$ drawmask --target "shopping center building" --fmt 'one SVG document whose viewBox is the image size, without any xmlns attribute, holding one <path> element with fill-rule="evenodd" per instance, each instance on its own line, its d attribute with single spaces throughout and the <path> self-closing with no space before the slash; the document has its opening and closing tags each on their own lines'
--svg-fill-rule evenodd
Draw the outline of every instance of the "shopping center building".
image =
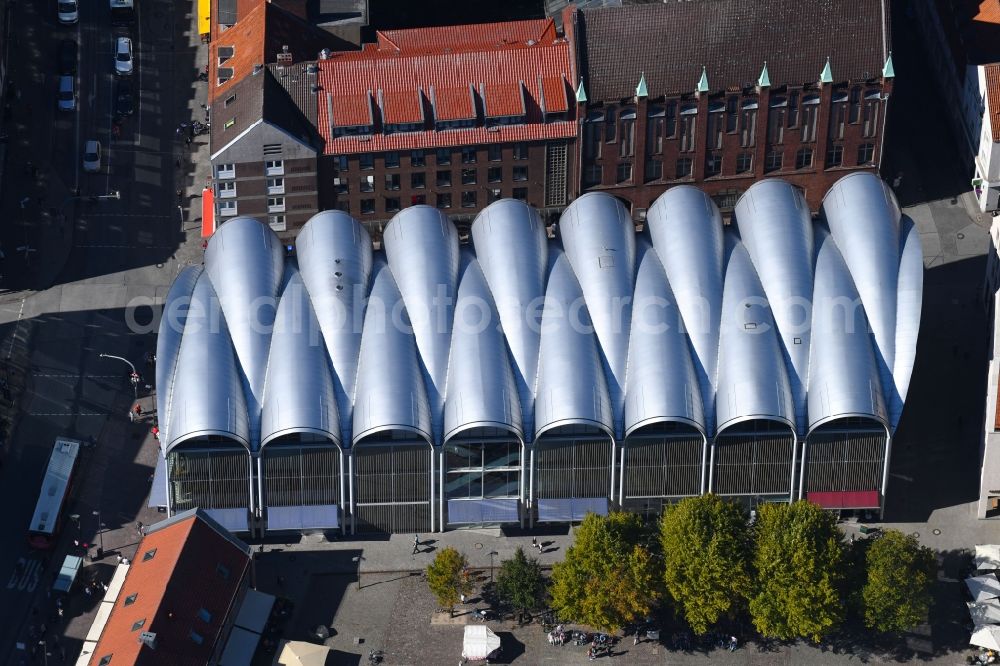
<svg viewBox="0 0 1000 666">
<path fill-rule="evenodd" d="M 826 196 L 819 219 L 813 219 L 800 190 L 777 178 L 757 182 L 738 200 L 732 225 L 726 226 L 710 196 L 691 186 L 672 187 L 657 199 L 640 234 L 618 198 L 588 192 L 568 205 L 555 229 L 546 229 L 533 207 L 505 198 L 479 213 L 466 245 L 443 213 L 430 206 L 411 206 L 395 216 L 376 248 L 361 224 L 342 211 L 320 212 L 304 226 L 291 254 L 264 222 L 240 216 L 221 225 L 207 246 L 204 265 L 183 269 L 167 296 L 159 333 L 157 385 L 162 460 L 154 485 L 169 513 L 200 507 L 230 530 L 256 533 L 318 530 L 418 532 L 473 526 L 572 522 L 619 507 L 653 516 L 668 502 L 710 491 L 746 504 L 806 498 L 834 511 L 879 510 L 884 506 L 892 438 L 901 415 L 915 355 L 922 291 L 922 256 L 917 229 L 900 211 L 890 189 L 873 174 L 855 173 L 839 180 Z"/>
</svg>

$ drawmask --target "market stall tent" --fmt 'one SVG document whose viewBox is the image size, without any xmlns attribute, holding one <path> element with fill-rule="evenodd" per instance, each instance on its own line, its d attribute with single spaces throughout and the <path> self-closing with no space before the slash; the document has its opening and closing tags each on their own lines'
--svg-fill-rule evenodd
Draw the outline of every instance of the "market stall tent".
<svg viewBox="0 0 1000 666">
<path fill-rule="evenodd" d="M 467 660 L 472 661 L 486 660 L 500 648 L 501 642 L 499 637 L 487 627 L 482 625 L 465 626 L 462 657 Z"/>
</svg>

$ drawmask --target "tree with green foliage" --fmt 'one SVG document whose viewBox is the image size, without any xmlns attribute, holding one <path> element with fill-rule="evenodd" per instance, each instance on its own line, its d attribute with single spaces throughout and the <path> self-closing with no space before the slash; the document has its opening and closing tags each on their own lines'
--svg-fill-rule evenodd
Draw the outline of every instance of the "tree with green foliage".
<svg viewBox="0 0 1000 666">
<path fill-rule="evenodd" d="M 749 603 L 752 621 L 758 631 L 766 637 L 782 639 L 805 638 L 818 641 L 837 626 L 843 619 L 843 603 L 839 591 L 843 577 L 844 545 L 834 515 L 809 502 L 799 501 L 791 504 L 764 504 L 757 509 L 757 520 L 752 531 L 755 544 L 753 563 L 756 581 Z"/>
<path fill-rule="evenodd" d="M 467 561 L 465 556 L 452 547 L 447 547 L 438 552 L 434 560 L 427 568 L 427 581 L 430 589 L 437 599 L 440 606 L 448 608 L 452 616 L 455 604 L 460 600 L 462 594 L 469 594 L 473 588 L 467 574 Z"/>
<path fill-rule="evenodd" d="M 614 512 L 606 516 L 589 514 L 575 531 L 574 544 L 568 548 L 564 561 L 554 565 L 551 587 L 552 606 L 563 619 L 590 625 L 601 630 L 615 631 L 623 625 L 646 616 L 660 595 L 658 580 L 652 554 L 644 542 L 645 532 L 639 517 L 633 513 Z"/>
<path fill-rule="evenodd" d="M 865 625 L 881 632 L 902 632 L 926 620 L 932 601 L 932 586 L 936 577 L 937 565 L 934 553 L 929 549 L 920 545 L 916 538 L 895 530 L 887 530 L 877 538 L 856 541 L 855 546 L 864 550 L 864 584 L 861 590 L 861 600 Z"/>
<path fill-rule="evenodd" d="M 664 560 L 664 580 L 667 592 L 696 635 L 704 634 L 723 617 L 731 614 L 750 595 L 752 578 L 750 573 L 751 543 L 746 517 L 738 504 L 711 494 L 686 499 L 667 508 L 660 521 L 660 539 Z"/>
<path fill-rule="evenodd" d="M 500 599 L 509 604 L 517 613 L 523 613 L 535 609 L 540 605 L 545 589 L 545 581 L 539 564 L 536 559 L 527 557 L 522 548 L 518 547 L 511 559 L 505 560 L 501 563 L 497 577 L 497 592 Z"/>
</svg>

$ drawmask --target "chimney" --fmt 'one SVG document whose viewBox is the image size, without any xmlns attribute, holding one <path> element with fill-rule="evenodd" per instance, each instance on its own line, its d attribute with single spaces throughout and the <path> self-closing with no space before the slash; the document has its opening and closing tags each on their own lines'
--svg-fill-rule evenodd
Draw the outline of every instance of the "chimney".
<svg viewBox="0 0 1000 666">
<path fill-rule="evenodd" d="M 287 65 L 293 63 L 293 55 L 289 51 L 289 47 L 283 44 L 281 52 L 277 54 L 277 62 L 281 64 Z"/>
<path fill-rule="evenodd" d="M 139 642 L 153 650 L 157 649 L 156 648 L 156 640 L 157 636 L 155 632 L 142 632 L 139 636 Z"/>
</svg>

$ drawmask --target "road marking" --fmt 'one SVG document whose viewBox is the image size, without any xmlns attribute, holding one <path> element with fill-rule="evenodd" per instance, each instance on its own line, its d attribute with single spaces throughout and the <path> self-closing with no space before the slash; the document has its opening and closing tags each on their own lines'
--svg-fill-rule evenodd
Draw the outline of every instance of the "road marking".
<svg viewBox="0 0 1000 666">
<path fill-rule="evenodd" d="M 14 330 L 12 333 L 10 342 L 6 356 L 6 358 L 9 362 L 12 356 L 13 347 L 20 325 L 23 316 L 24 304 L 26 299 L 22 298 L 17 320 Z"/>
<path fill-rule="evenodd" d="M 11 574 L 10 578 L 7 584 L 7 590 L 16 589 L 19 591 L 24 591 L 33 592 L 39 583 L 42 571 L 41 563 L 38 559 L 19 557 L 15 569 Z"/>
</svg>

